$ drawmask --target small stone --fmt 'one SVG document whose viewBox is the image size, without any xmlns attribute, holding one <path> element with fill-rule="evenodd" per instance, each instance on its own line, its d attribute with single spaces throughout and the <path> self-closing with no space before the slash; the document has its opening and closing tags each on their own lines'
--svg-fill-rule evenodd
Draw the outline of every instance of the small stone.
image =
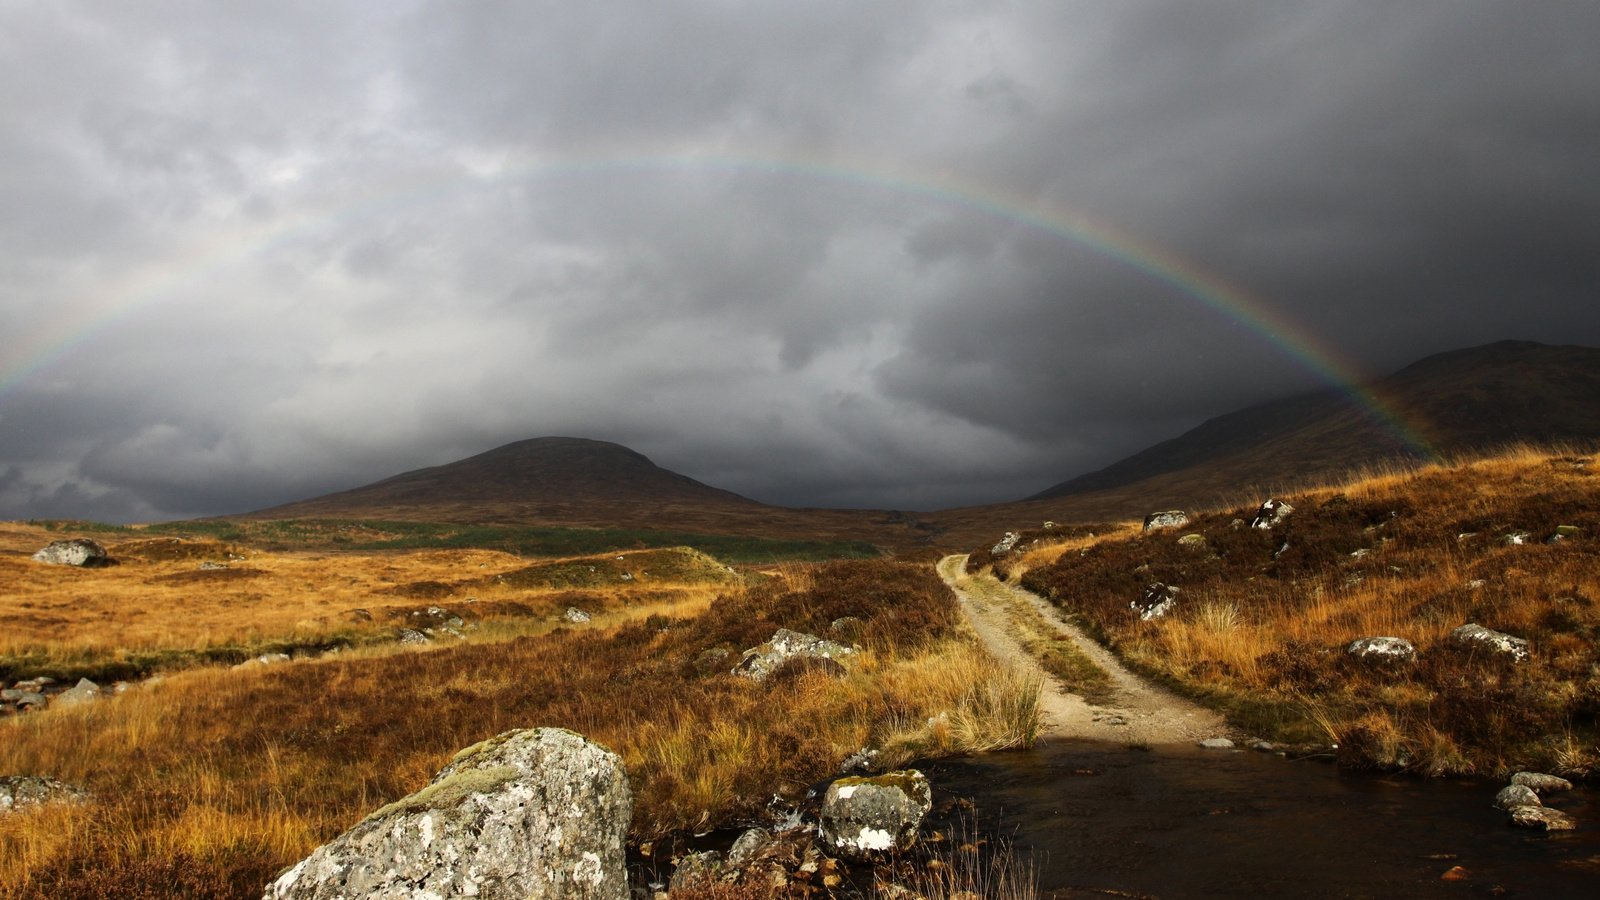
<svg viewBox="0 0 1600 900">
<path fill-rule="evenodd" d="M 1523 805 L 1510 809 L 1510 821 L 1514 826 L 1550 831 L 1574 830 L 1577 826 L 1576 820 L 1566 813 L 1548 807 Z"/>
<path fill-rule="evenodd" d="M 1235 745 L 1233 741 L 1227 738 L 1221 737 L 1212 737 L 1198 742 L 1198 746 L 1205 749 L 1212 750 L 1230 750 L 1235 749 Z"/>
<path fill-rule="evenodd" d="M 1269 499 L 1262 504 L 1249 526 L 1255 529 L 1270 529 L 1281 523 L 1294 511 L 1294 507 L 1284 501 L 1275 499 Z"/>
<path fill-rule="evenodd" d="M 1574 785 L 1566 779 L 1547 774 L 1523 771 L 1515 773 L 1511 779 L 1511 784 L 1526 786 L 1541 796 L 1546 794 L 1570 791 Z"/>
<path fill-rule="evenodd" d="M 1148 621 L 1165 616 L 1173 609 L 1180 589 L 1175 586 L 1157 582 L 1147 585 L 1140 598 L 1130 603 L 1130 608 L 1138 614 L 1141 621 Z"/>
<path fill-rule="evenodd" d="M 1497 794 L 1494 800 L 1494 806 L 1504 810 L 1511 810 L 1521 806 L 1542 806 L 1541 801 L 1533 789 L 1525 785 L 1517 784 L 1511 784 L 1501 789 Z"/>
<path fill-rule="evenodd" d="M 1440 880 L 1447 881 L 1463 881 L 1468 880 L 1471 876 L 1470 872 L 1462 866 L 1457 865 L 1450 868 L 1440 876 Z"/>
<path fill-rule="evenodd" d="M 39 805 L 59 803 L 79 803 L 87 799 L 88 793 L 83 788 L 46 776 L 2 776 L 0 780 L 0 815 Z"/>
<path fill-rule="evenodd" d="M 726 864 L 722 854 L 717 850 L 686 854 L 679 862 L 673 873 L 669 885 L 668 895 L 695 888 L 706 888 L 718 882 L 726 870 Z"/>
<path fill-rule="evenodd" d="M 771 841 L 771 835 L 763 828 L 750 828 L 740 835 L 729 850 L 727 858 L 729 865 L 736 867 L 741 867 L 745 865 Z"/>
<path fill-rule="evenodd" d="M 1192 551 L 1201 552 L 1208 549 L 1208 545 L 1203 535 L 1196 533 L 1191 533 L 1179 538 L 1177 542 L 1179 546 Z"/>
<path fill-rule="evenodd" d="M 1409 662 L 1415 659 L 1416 653 L 1414 645 L 1406 639 L 1388 636 L 1360 638 L 1348 645 L 1346 653 L 1359 659 L 1383 662 Z"/>
<path fill-rule="evenodd" d="M 590 622 L 592 618 L 589 613 L 575 607 L 568 607 L 562 617 L 562 620 L 569 623 L 578 624 Z"/>
<path fill-rule="evenodd" d="M 1189 523 L 1190 519 L 1183 510 L 1165 510 L 1151 513 L 1144 518 L 1143 531 L 1147 532 L 1160 529 L 1181 527 Z"/>
<path fill-rule="evenodd" d="M 420 631 L 413 629 L 401 629 L 398 634 L 398 641 L 403 645 L 419 645 L 431 643 L 431 639 L 427 635 Z"/>
<path fill-rule="evenodd" d="M 1511 546 L 1518 546 L 1527 544 L 1532 538 L 1531 533 L 1524 531 L 1516 531 L 1505 535 L 1502 539 L 1502 543 Z"/>
</svg>

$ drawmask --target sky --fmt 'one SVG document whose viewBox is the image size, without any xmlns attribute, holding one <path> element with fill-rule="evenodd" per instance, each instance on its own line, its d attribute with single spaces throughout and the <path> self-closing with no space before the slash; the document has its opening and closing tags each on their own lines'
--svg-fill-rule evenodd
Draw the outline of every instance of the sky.
<svg viewBox="0 0 1600 900">
<path fill-rule="evenodd" d="M 1386 374 L 1430 353 L 1507 339 L 1600 346 L 1600 52 L 1600 5 L 1590 0 L 1318 0 L 1076 0 L 436 2 L 0 0 L 0 519 L 67 517 L 129 522 L 240 512 L 347 488 L 533 436 L 566 435 L 622 442 L 668 468 L 763 501 L 791 505 L 932 509 L 1021 498 L 1252 402 Z"/>
</svg>

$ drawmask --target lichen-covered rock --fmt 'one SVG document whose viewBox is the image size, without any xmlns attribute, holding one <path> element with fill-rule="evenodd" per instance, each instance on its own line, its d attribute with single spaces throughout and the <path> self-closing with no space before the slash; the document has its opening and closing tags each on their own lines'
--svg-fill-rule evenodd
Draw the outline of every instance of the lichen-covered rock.
<svg viewBox="0 0 1600 900">
<path fill-rule="evenodd" d="M 82 567 L 93 567 L 107 565 L 110 560 L 104 548 L 96 542 L 89 539 L 79 538 L 75 539 L 54 541 L 31 555 L 34 561 L 49 564 Z"/>
<path fill-rule="evenodd" d="M 727 872 L 728 866 L 721 852 L 713 850 L 690 853 L 682 857 L 674 871 L 669 884 L 669 893 L 698 888 L 706 888 L 720 881 Z"/>
<path fill-rule="evenodd" d="M 1208 543 L 1203 535 L 1196 533 L 1191 533 L 1178 538 L 1177 545 L 1193 552 L 1205 552 L 1210 549 Z"/>
<path fill-rule="evenodd" d="M 1131 602 L 1130 606 L 1139 616 L 1142 621 L 1148 621 L 1167 615 L 1175 605 L 1179 587 L 1157 582 L 1147 586 L 1139 598 Z"/>
<path fill-rule="evenodd" d="M 1002 556 L 1013 550 L 1020 539 L 1020 534 L 1013 532 L 1006 532 L 1003 536 L 1001 540 L 994 545 L 990 552 L 992 556 Z"/>
<path fill-rule="evenodd" d="M 1528 643 L 1526 639 L 1516 637 L 1472 623 L 1468 623 L 1453 630 L 1450 639 L 1460 648 L 1470 650 L 1486 650 L 1495 654 L 1507 656 L 1516 661 L 1525 661 L 1529 656 Z"/>
<path fill-rule="evenodd" d="M 58 803 L 78 803 L 84 801 L 88 795 L 84 789 L 47 776 L 2 776 L 0 780 L 0 815 L 40 805 Z"/>
<path fill-rule="evenodd" d="M 568 607 L 562 617 L 563 621 L 574 624 L 580 624 L 590 622 L 592 617 L 589 613 L 575 607 Z"/>
<path fill-rule="evenodd" d="M 1514 546 L 1524 545 L 1528 543 L 1532 540 L 1533 536 L 1530 532 L 1524 531 L 1516 531 L 1507 534 L 1502 537 L 1502 542 L 1507 545 Z"/>
<path fill-rule="evenodd" d="M 824 796 L 820 814 L 820 836 L 825 847 L 840 857 L 860 861 L 870 861 L 883 854 L 907 849 L 915 842 L 922 820 L 932 808 L 931 788 L 925 776 L 918 770 L 900 770 L 873 777 L 850 777 L 833 781 Z"/>
<path fill-rule="evenodd" d="M 54 699 L 53 704 L 59 706 L 68 706 L 98 700 L 102 695 L 102 689 L 94 682 L 86 678 L 81 678 L 74 687 L 58 695 Z"/>
<path fill-rule="evenodd" d="M 398 642 L 404 645 L 422 645 L 431 643 L 431 638 L 422 632 L 415 629 L 406 628 L 399 631 L 397 636 Z"/>
<path fill-rule="evenodd" d="M 1294 511 L 1294 507 L 1284 501 L 1276 499 L 1268 499 L 1262 505 L 1249 524 L 1252 529 L 1270 529 L 1281 523 Z"/>
<path fill-rule="evenodd" d="M 1566 779 L 1548 774 L 1523 771 L 1513 774 L 1510 784 L 1526 786 L 1541 796 L 1550 793 L 1564 792 L 1572 790 L 1572 783 Z"/>
<path fill-rule="evenodd" d="M 624 843 L 633 803 L 619 756 L 562 728 L 509 731 L 462 751 L 424 789 L 379 810 L 283 874 L 265 890 L 264 900 L 421 900 L 472 895 L 487 900 L 539 898 L 601 898 L 623 900 L 629 896 L 624 863 Z"/>
<path fill-rule="evenodd" d="M 1183 510 L 1165 510 L 1151 513 L 1144 518 L 1143 531 L 1147 532 L 1160 529 L 1181 527 L 1189 522 L 1189 518 Z"/>
<path fill-rule="evenodd" d="M 1530 788 L 1524 785 L 1512 784 L 1501 789 L 1497 794 L 1494 801 L 1495 807 L 1505 810 L 1511 810 L 1521 806 L 1541 806 L 1542 804 L 1536 793 Z"/>
<path fill-rule="evenodd" d="M 1521 827 L 1550 831 L 1573 830 L 1577 827 L 1576 821 L 1569 815 L 1561 811 L 1542 806 L 1521 805 L 1510 809 L 1510 820 L 1512 824 Z"/>
<path fill-rule="evenodd" d="M 853 648 L 809 634 L 800 633 L 784 628 L 779 628 L 768 642 L 745 651 L 731 672 L 762 682 L 787 661 L 798 658 L 823 659 L 836 661 L 852 656 L 855 652 Z"/>
<path fill-rule="evenodd" d="M 1390 636 L 1378 636 L 1359 639 L 1347 646 L 1347 653 L 1351 656 L 1364 661 L 1384 663 L 1397 663 L 1414 661 L 1416 654 L 1415 646 L 1406 639 Z"/>
</svg>

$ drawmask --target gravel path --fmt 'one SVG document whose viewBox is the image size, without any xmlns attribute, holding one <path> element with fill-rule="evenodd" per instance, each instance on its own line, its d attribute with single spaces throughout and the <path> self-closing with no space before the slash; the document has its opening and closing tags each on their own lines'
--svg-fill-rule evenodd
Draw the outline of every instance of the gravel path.
<svg viewBox="0 0 1600 900">
<path fill-rule="evenodd" d="M 1058 610 L 1033 593 L 986 576 L 965 574 L 966 555 L 951 555 L 938 563 L 938 572 L 960 599 L 963 613 L 988 650 L 998 658 L 1044 676 L 1046 687 L 1041 697 L 1042 737 L 1085 739 L 1142 745 L 1191 744 L 1203 738 L 1226 735 L 1228 729 L 1220 715 L 1152 684 L 1125 668 L 1114 655 L 1062 618 Z M 1024 602 L 1038 610 L 1062 638 L 1069 640 L 1112 678 L 1112 698 L 1104 705 L 1095 705 L 1065 690 L 1037 664 L 1012 635 L 1007 603 Z"/>
</svg>

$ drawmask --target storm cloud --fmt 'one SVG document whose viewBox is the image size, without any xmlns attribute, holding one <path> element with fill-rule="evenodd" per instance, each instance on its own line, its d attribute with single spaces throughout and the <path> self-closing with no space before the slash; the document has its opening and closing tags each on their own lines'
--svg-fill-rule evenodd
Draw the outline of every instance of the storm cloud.
<svg viewBox="0 0 1600 900">
<path fill-rule="evenodd" d="M 1016 499 L 1243 405 L 1325 385 L 1327 362 L 1351 376 L 1383 374 L 1430 353 L 1508 338 L 1599 345 L 1600 98 L 1600 6 L 1590 2 L 1070 2 L 492 2 L 0 2 L 0 516 L 132 520 L 237 512 L 315 495 L 532 436 L 571 435 L 622 442 L 675 470 L 769 503 L 931 508 Z"/>
</svg>

